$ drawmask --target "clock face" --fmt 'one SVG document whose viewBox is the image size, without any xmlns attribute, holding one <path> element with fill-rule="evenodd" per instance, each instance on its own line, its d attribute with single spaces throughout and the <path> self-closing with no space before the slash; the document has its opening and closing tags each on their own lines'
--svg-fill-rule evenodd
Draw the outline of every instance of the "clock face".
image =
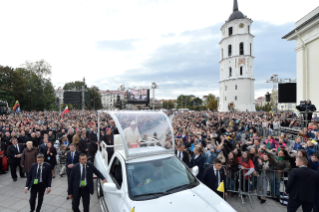
<svg viewBox="0 0 319 212">
<path fill-rule="evenodd" d="M 239 26 L 239 28 L 243 28 L 245 25 L 242 23 L 240 23 Z"/>
</svg>

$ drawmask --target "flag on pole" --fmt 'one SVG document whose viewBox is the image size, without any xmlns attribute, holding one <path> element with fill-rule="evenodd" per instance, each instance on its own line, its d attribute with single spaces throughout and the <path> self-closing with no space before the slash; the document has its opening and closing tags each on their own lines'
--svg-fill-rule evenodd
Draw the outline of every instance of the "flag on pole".
<svg viewBox="0 0 319 212">
<path fill-rule="evenodd" d="M 68 107 L 67 105 L 63 112 L 61 116 L 62 119 L 64 115 L 65 114 L 69 112 L 69 111 Z"/>
<path fill-rule="evenodd" d="M 221 182 L 218 187 L 217 190 L 217 191 L 225 193 L 223 192 L 225 192 L 224 187 L 224 182 Z"/>
<path fill-rule="evenodd" d="M 13 108 L 14 111 L 17 107 L 19 107 L 20 106 L 18 100 L 16 100 L 16 102 Z"/>
<path fill-rule="evenodd" d="M 16 111 L 16 113 L 22 112 L 21 111 L 20 106 L 19 106 Z"/>
</svg>

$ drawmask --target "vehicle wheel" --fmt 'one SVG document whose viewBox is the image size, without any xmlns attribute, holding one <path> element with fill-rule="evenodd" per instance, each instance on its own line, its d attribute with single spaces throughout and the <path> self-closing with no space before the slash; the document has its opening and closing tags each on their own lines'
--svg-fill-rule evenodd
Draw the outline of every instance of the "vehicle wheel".
<svg viewBox="0 0 319 212">
<path fill-rule="evenodd" d="M 98 177 L 97 182 L 97 195 L 98 199 L 99 199 L 104 196 L 103 189 L 102 188 L 101 181 Z"/>
</svg>

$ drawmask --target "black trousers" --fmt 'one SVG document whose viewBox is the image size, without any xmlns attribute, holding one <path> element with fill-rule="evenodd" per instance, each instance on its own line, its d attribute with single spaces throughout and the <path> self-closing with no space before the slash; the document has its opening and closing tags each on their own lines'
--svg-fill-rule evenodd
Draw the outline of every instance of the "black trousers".
<svg viewBox="0 0 319 212">
<path fill-rule="evenodd" d="M 29 199 L 31 211 L 34 211 L 35 209 L 35 205 L 37 197 L 38 195 L 38 204 L 36 210 L 38 212 L 40 211 L 42 206 L 44 194 L 46 189 L 46 187 L 44 183 L 39 183 L 36 185 L 32 185 L 31 189 L 31 193 L 30 200 Z"/>
<path fill-rule="evenodd" d="M 88 153 L 88 157 L 90 157 L 90 161 L 94 164 L 95 155 L 97 151 L 93 150 L 90 151 L 89 149 Z"/>
<path fill-rule="evenodd" d="M 290 197 L 288 201 L 287 212 L 293 212 L 297 211 L 297 210 L 301 205 L 302 207 L 303 212 L 311 212 L 313 208 L 314 203 L 307 202 L 303 202 L 299 200 L 295 199 L 290 199 Z"/>
<path fill-rule="evenodd" d="M 79 194 L 75 195 L 77 196 L 75 197 L 73 197 L 72 204 L 72 208 L 74 212 L 80 212 L 79 208 L 81 196 L 82 198 L 84 212 L 89 212 L 90 198 L 90 194 L 89 190 L 87 186 L 84 187 L 80 187 L 79 190 Z M 74 196 L 74 194 L 72 195 Z"/>
<path fill-rule="evenodd" d="M 16 171 L 17 167 L 19 167 L 20 177 L 23 177 L 24 176 L 23 169 L 20 165 L 21 164 L 15 163 L 11 163 L 10 165 L 11 175 L 13 179 L 17 179 L 17 176 Z"/>
<path fill-rule="evenodd" d="M 319 195 L 318 195 L 315 203 L 313 207 L 313 212 L 319 212 Z"/>
</svg>

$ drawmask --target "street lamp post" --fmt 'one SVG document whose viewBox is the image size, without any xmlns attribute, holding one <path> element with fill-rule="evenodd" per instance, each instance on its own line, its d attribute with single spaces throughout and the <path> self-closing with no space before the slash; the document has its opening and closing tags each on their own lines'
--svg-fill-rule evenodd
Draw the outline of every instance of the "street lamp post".
<svg viewBox="0 0 319 212">
<path fill-rule="evenodd" d="M 151 87 L 153 90 L 153 111 L 155 108 L 155 89 L 159 88 L 158 87 L 158 85 L 154 82 L 152 82 L 152 86 Z"/>
</svg>

